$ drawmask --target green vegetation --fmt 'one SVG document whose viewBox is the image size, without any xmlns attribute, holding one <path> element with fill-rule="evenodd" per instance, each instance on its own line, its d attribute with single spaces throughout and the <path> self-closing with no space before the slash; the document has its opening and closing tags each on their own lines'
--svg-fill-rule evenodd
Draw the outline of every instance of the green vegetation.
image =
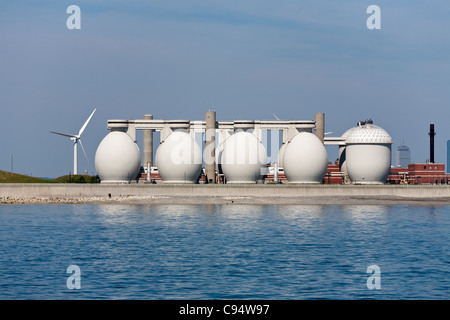
<svg viewBox="0 0 450 320">
<path fill-rule="evenodd" d="M 28 176 L 4 171 L 0 170 L 0 183 L 98 183 L 98 176 L 82 175 L 70 175 L 62 176 L 58 178 L 49 180 L 50 179 L 45 179 Z"/>
<path fill-rule="evenodd" d="M 66 175 L 50 180 L 54 183 L 97 183 L 98 181 L 98 177 L 97 176 L 83 175 Z"/>
<path fill-rule="evenodd" d="M 30 176 L 13 173 L 0 170 L 0 183 L 47 183 L 51 182 L 51 180 L 41 179 L 43 178 L 30 177 Z"/>
</svg>

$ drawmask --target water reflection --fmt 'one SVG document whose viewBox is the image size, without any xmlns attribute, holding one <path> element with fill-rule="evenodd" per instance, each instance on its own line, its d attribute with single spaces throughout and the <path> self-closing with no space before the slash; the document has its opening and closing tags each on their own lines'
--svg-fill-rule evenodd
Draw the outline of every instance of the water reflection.
<svg viewBox="0 0 450 320">
<path fill-rule="evenodd" d="M 283 218 L 289 220 L 305 220 L 316 219 L 320 217 L 324 212 L 328 206 L 320 205 L 284 205 L 282 206 L 276 206 L 279 215 Z"/>
<path fill-rule="evenodd" d="M 253 219 L 261 215 L 265 210 L 268 206 L 260 205 L 225 205 L 220 207 L 221 216 L 228 219 Z"/>
<path fill-rule="evenodd" d="M 385 221 L 387 215 L 390 211 L 390 206 L 380 205 L 347 205 L 349 206 L 343 205 L 345 206 L 341 206 L 343 214 L 353 222 L 361 224 L 369 224 L 375 221 L 380 222 Z"/>
<path fill-rule="evenodd" d="M 106 205 L 92 206 L 92 208 L 96 214 L 100 222 L 110 224 L 126 224 L 135 223 L 135 219 L 129 219 L 129 216 L 133 214 L 134 210 L 135 205 L 115 204 L 104 204 Z"/>
</svg>

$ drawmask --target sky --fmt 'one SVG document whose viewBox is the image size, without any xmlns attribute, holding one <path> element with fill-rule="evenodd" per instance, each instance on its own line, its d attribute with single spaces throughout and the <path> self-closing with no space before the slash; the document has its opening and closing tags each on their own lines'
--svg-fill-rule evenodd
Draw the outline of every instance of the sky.
<svg viewBox="0 0 450 320">
<path fill-rule="evenodd" d="M 216 109 L 218 121 L 248 119 L 275 120 L 274 114 L 284 120 L 314 120 L 314 113 L 325 112 L 325 129 L 332 136 L 339 136 L 359 121 L 370 118 L 393 136 L 393 163 L 397 146 L 404 143 L 410 147 L 413 162 L 423 162 L 429 158 L 429 124 L 435 124 L 435 162 L 446 163 L 446 143 L 450 138 L 449 120 L 450 116 L 450 2 L 441 0 L 430 1 L 344 0 L 303 1 L 285 0 L 148 0 L 144 1 L 100 0 L 78 1 L 74 0 L 12 1 L 0 0 L 0 170 L 11 171 L 41 177 L 57 177 L 73 171 L 73 145 L 69 139 L 48 132 L 77 133 L 93 110 L 98 109 L 81 137 L 90 162 L 78 151 L 78 170 L 95 173 L 94 158 L 97 147 L 108 131 L 106 127 L 108 119 L 140 119 L 145 114 L 153 114 L 154 119 L 203 120 L 205 111 Z M 378 5 L 381 13 L 380 29 L 369 30 L 365 21 L 372 15 L 366 9 L 373 4 Z M 71 15 L 66 8 L 76 4 L 81 10 L 80 29 L 68 29 L 67 22 Z M 337 147 L 327 147 L 330 162 L 337 158 Z M 142 143 L 142 133 L 138 132 L 138 146 Z"/>
</svg>

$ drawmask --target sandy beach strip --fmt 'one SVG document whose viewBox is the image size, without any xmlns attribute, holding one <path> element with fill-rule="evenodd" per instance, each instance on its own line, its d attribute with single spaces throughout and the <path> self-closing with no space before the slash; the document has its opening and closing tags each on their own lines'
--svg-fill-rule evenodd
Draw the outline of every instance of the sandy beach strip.
<svg viewBox="0 0 450 320">
<path fill-rule="evenodd" d="M 77 198 L 51 197 L 0 197 L 0 204 L 94 204 L 98 205 L 107 204 L 122 204 L 137 205 L 152 204 L 175 205 L 281 205 L 397 205 L 428 206 L 432 205 L 441 206 L 446 206 L 450 205 L 450 198 L 442 198 L 438 199 L 422 198 L 385 197 L 381 196 L 373 197 L 283 197 L 227 196 L 223 197 L 217 196 L 202 197 L 170 196 L 114 196 L 112 197 L 81 197 Z"/>
</svg>

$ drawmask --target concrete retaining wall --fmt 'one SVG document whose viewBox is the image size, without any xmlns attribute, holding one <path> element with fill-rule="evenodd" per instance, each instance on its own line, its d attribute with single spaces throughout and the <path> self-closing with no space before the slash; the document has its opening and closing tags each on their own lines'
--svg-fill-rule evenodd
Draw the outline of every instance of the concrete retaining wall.
<svg viewBox="0 0 450 320">
<path fill-rule="evenodd" d="M 0 184 L 0 197 L 31 198 L 75 198 L 108 197 L 110 193 L 112 197 L 118 197 L 133 196 L 137 197 L 148 196 L 189 197 L 203 198 L 212 197 L 257 197 L 274 199 L 279 198 L 300 198 L 304 197 L 335 198 L 343 197 L 362 198 L 385 198 L 450 200 L 450 185 L 378 185 L 374 186 L 360 185 L 232 185 L 148 185 L 140 184 L 132 185 L 76 184 Z"/>
</svg>

